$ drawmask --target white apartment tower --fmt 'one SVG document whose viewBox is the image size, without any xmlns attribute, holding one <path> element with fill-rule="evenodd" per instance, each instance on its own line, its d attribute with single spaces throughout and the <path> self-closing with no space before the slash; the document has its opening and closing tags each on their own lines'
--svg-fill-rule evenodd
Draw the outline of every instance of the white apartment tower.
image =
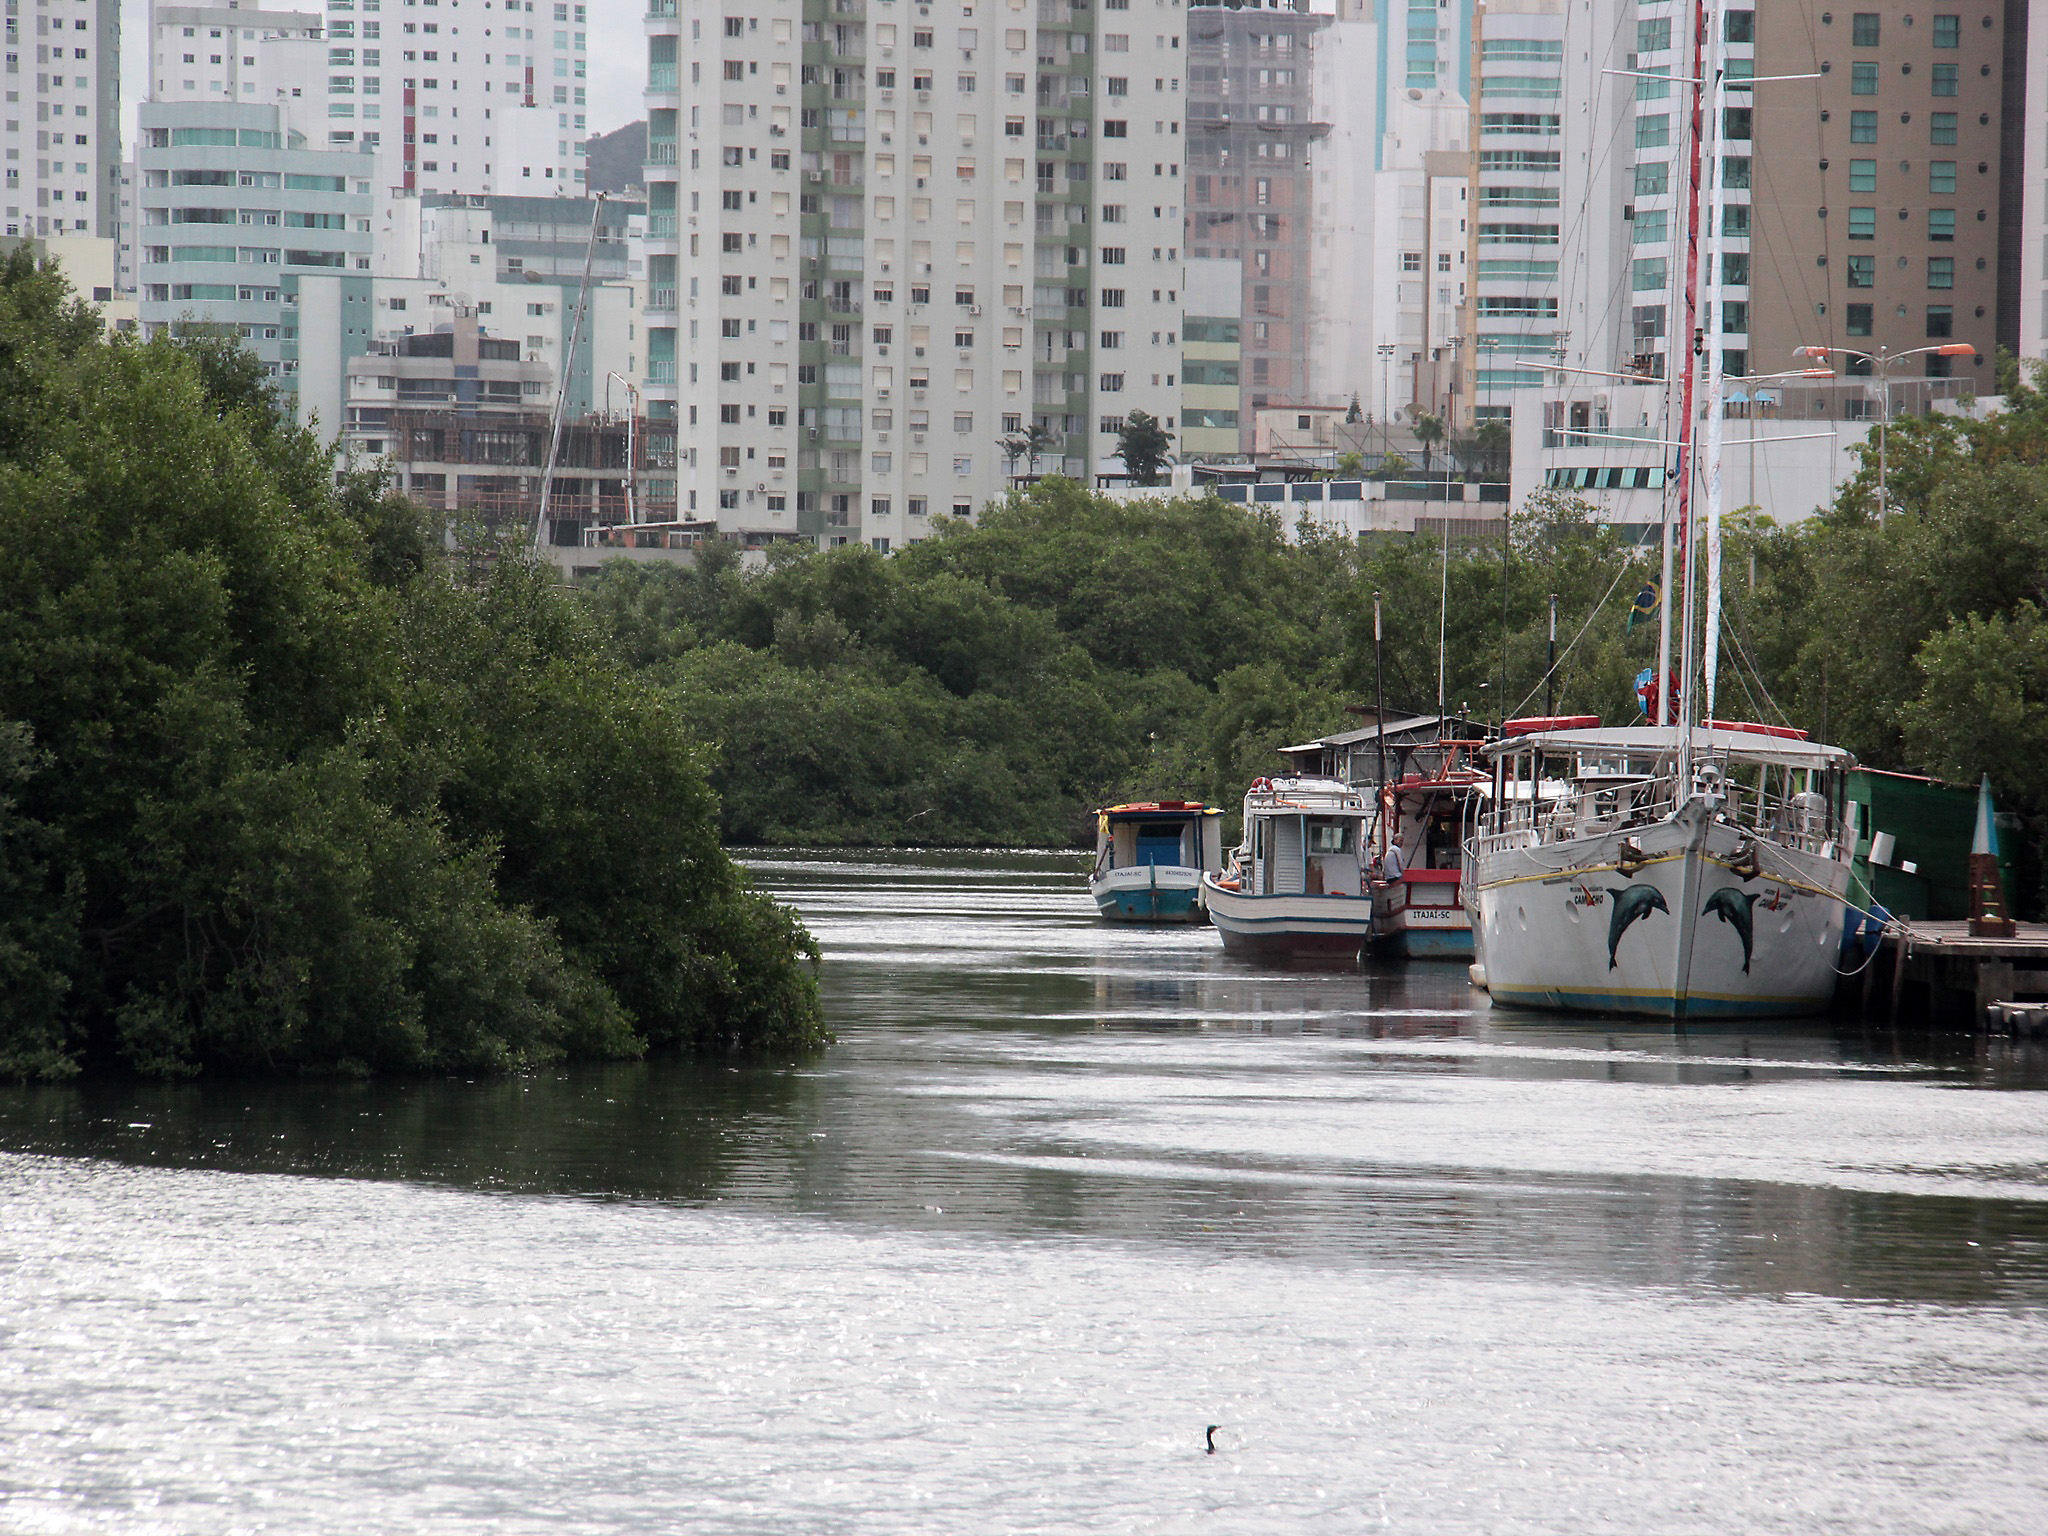
<svg viewBox="0 0 2048 1536">
<path fill-rule="evenodd" d="M 0 190 L 1 228 L 7 236 L 47 238 L 62 235 L 113 238 L 118 217 L 119 179 L 122 154 L 119 139 L 119 0 L 5 0 L 4 103 L 0 103 L 0 155 L 4 155 L 4 190 Z"/>
<path fill-rule="evenodd" d="M 865 541 L 885 550 L 922 538 L 936 514 L 967 515 L 1007 486 L 1012 468 L 998 442 L 1036 424 L 1051 440 L 1034 467 L 1081 477 L 1111 469 L 1125 414 L 1140 407 L 1177 431 L 1187 24 L 1182 0 L 759 0 L 651 0 L 649 38 L 649 402 L 651 451 L 675 462 L 678 512 L 746 537 Z"/>
<path fill-rule="evenodd" d="M 442 193 L 579 196 L 584 180 L 588 6 L 543 0 L 326 0 L 325 8 L 297 11 L 217 0 L 204 5 L 152 5 L 150 94 L 154 101 L 289 105 L 296 121 L 319 121 L 318 148 L 371 153 L 378 199 Z"/>
</svg>

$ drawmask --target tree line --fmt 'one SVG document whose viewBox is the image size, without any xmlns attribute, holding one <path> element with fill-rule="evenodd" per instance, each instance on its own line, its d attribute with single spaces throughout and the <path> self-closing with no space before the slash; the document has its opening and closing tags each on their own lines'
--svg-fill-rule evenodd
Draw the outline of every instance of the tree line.
<svg viewBox="0 0 2048 1536">
<path fill-rule="evenodd" d="M 178 1076 L 206 1068 L 277 1073 L 524 1068 L 569 1057 L 630 1058 L 656 1048 L 795 1051 L 823 1040 L 810 939 L 793 917 L 752 889 L 721 847 L 706 754 L 680 700 L 624 666 L 589 608 L 531 563 L 503 559 L 474 581 L 444 557 L 439 523 L 368 475 L 336 476 L 332 456 L 281 407 L 254 359 L 228 339 L 111 339 L 55 273 L 19 248 L 0 265 L 0 1077 L 56 1079 L 85 1070 Z"/>
<path fill-rule="evenodd" d="M 1544 708 L 1551 595 L 1558 605 L 1557 709 L 1625 723 L 1642 719 L 1636 679 L 1655 662 L 1657 622 L 1628 616 L 1660 553 L 1568 493 L 1543 491 L 1514 511 L 1499 539 L 1339 538 L 1310 525 L 1287 531 L 1268 510 L 1198 496 L 1122 504 L 1051 477 L 886 558 L 863 547 L 773 549 L 757 570 L 726 544 L 703 545 L 693 568 L 611 563 L 582 594 L 621 656 L 663 690 L 710 748 L 723 836 L 739 844 L 1071 845 L 1086 839 L 1092 806 L 1123 798 L 1201 797 L 1233 808 L 1247 781 L 1278 766 L 1274 748 L 1359 723 L 1344 707 L 1373 701 L 1372 596 L 1385 612 L 1384 679 L 1389 708 L 1434 709 L 1441 663 L 1447 707 L 1491 721 Z M 1889 438 L 1889 515 L 1877 519 L 1875 451 L 1828 508 L 1783 528 L 1749 507 L 1725 519 L 1726 616 L 1719 713 L 1801 726 L 1878 766 L 1969 782 L 1989 771 L 2003 807 L 2023 817 L 2022 908 L 2038 911 L 2048 783 L 2048 406 L 2039 380 L 2009 379 L 2004 411 L 1984 419 L 1939 415 L 1896 423 Z"/>
</svg>

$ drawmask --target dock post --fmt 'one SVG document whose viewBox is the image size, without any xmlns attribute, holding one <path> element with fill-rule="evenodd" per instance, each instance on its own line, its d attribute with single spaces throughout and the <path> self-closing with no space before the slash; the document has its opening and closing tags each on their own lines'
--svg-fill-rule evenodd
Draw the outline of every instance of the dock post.
<svg viewBox="0 0 2048 1536">
<path fill-rule="evenodd" d="M 1910 930 L 1901 925 L 1892 929 L 1895 946 L 1889 1005 L 1888 1022 L 1896 1024 L 1899 1017 L 1908 953 Z"/>
<path fill-rule="evenodd" d="M 1985 960 L 1976 966 L 1974 993 L 1975 1005 L 1975 1025 L 1980 1031 L 1990 1028 L 1990 1005 L 1995 1002 L 2012 1000 L 2015 989 L 2015 969 L 2011 961 Z"/>
</svg>

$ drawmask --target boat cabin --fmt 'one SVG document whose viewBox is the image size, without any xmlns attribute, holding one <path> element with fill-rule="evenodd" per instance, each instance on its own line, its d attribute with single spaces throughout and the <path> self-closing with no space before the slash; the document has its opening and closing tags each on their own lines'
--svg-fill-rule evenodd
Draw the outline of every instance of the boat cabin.
<svg viewBox="0 0 2048 1536">
<path fill-rule="evenodd" d="M 1430 775 L 1445 765 L 1444 745 L 1465 743 L 1485 737 L 1488 728 L 1459 717 L 1446 715 L 1397 715 L 1390 711 L 1383 730 L 1376 722 L 1277 750 L 1295 774 L 1335 779 L 1352 786 L 1376 786 L 1380 781 L 1380 764 L 1383 749 L 1389 783 L 1417 774 Z"/>
<path fill-rule="evenodd" d="M 1214 871 L 1222 867 L 1222 810 L 1200 802 L 1154 801 L 1113 806 L 1098 811 L 1097 840 L 1097 871 L 1147 866 Z"/>
<path fill-rule="evenodd" d="M 1251 881 L 1246 893 L 1256 895 L 1358 895 L 1366 892 L 1370 860 L 1369 825 L 1372 813 L 1371 801 L 1350 786 L 1334 779 L 1302 777 L 1262 780 L 1253 785 L 1244 802 L 1245 845 Z"/>
</svg>

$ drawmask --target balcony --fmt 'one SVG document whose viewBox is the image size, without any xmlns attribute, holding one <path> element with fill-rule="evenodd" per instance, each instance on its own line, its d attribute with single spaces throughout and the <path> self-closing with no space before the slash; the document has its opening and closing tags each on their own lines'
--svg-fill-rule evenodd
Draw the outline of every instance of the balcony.
<svg viewBox="0 0 2048 1536">
<path fill-rule="evenodd" d="M 667 287 L 650 287 L 646 307 L 649 311 L 674 311 L 677 306 L 677 289 L 671 285 Z"/>
<path fill-rule="evenodd" d="M 649 65 L 648 87 L 649 91 L 666 92 L 676 92 L 679 88 L 678 66 L 673 63 L 654 63 Z"/>
<path fill-rule="evenodd" d="M 647 150 L 647 164 L 674 165 L 678 163 L 677 142 L 673 140 L 650 140 Z"/>
<path fill-rule="evenodd" d="M 648 218 L 648 235 L 654 238 L 673 238 L 678 234 L 677 216 L 673 211 L 664 213 L 649 213 Z"/>
<path fill-rule="evenodd" d="M 651 19 L 675 18 L 678 14 L 677 0 L 649 0 L 646 16 Z"/>
</svg>

